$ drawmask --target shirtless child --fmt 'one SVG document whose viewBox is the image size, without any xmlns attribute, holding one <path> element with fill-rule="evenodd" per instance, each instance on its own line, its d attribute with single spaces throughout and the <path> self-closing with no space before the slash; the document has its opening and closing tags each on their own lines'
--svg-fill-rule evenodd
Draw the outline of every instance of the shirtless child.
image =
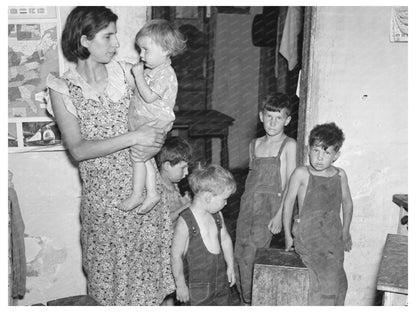
<svg viewBox="0 0 416 312">
<path fill-rule="evenodd" d="M 179 301 L 186 302 L 190 305 L 230 305 L 230 287 L 234 285 L 235 279 L 232 241 L 225 226 L 223 217 L 220 211 L 227 203 L 227 199 L 236 189 L 236 183 L 230 172 L 217 165 L 210 165 L 206 167 L 194 169 L 189 178 L 189 184 L 194 196 L 191 206 L 182 212 L 177 222 L 172 245 L 171 257 L 172 269 L 176 285 L 176 296 Z"/>
</svg>

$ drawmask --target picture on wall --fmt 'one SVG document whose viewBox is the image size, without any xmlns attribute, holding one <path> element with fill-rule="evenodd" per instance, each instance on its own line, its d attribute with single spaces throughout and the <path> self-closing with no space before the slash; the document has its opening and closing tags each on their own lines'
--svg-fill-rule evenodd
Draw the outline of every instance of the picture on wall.
<svg viewBox="0 0 416 312">
<path fill-rule="evenodd" d="M 9 151 L 25 151 L 28 147 L 41 146 L 53 146 L 62 145 L 59 130 L 47 110 L 47 100 L 46 79 L 49 74 L 59 76 L 60 70 L 60 55 L 58 47 L 58 27 L 59 23 L 55 7 L 29 7 L 8 7 L 8 102 L 9 136 Z"/>
<path fill-rule="evenodd" d="M 400 7 L 393 7 L 392 10 L 391 20 L 390 39 L 391 42 L 408 42 L 408 7 L 404 6 Z"/>
<path fill-rule="evenodd" d="M 8 24 L 8 100 L 9 106 L 8 115 L 10 118 L 21 117 L 48 116 L 46 109 L 46 78 L 49 73 L 59 75 L 59 66 L 56 23 L 33 23 L 29 24 L 23 23 L 16 23 L 14 24 Z"/>
</svg>

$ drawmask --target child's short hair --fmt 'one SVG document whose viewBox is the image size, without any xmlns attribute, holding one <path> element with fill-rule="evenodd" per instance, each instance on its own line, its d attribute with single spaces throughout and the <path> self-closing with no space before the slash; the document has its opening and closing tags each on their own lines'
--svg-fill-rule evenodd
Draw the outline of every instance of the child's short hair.
<svg viewBox="0 0 416 312">
<path fill-rule="evenodd" d="M 282 93 L 276 92 L 275 92 L 266 96 L 265 100 L 263 102 L 263 111 L 279 112 L 284 109 L 286 109 L 287 115 L 289 117 L 292 111 L 292 104 L 290 99 L 288 95 Z"/>
<path fill-rule="evenodd" d="M 332 123 L 327 123 L 315 126 L 311 131 L 309 137 L 309 147 L 316 145 L 322 146 L 325 150 L 332 145 L 337 153 L 340 149 L 345 139 L 343 132 L 334 122 L 330 122 Z"/>
<path fill-rule="evenodd" d="M 169 162 L 171 166 L 174 166 L 182 161 L 189 163 L 191 163 L 192 159 L 192 148 L 190 144 L 184 139 L 180 137 L 169 137 L 165 142 L 158 154 L 156 156 L 156 161 L 159 168 L 161 168 L 162 164 L 167 161 Z"/>
<path fill-rule="evenodd" d="M 222 167 L 218 165 L 211 164 L 207 166 L 201 166 L 201 165 L 193 170 L 188 179 L 190 187 L 192 191 L 195 195 L 201 192 L 210 192 L 216 195 L 222 194 L 224 191 L 229 190 L 233 194 L 236 190 L 236 184 L 235 180 L 230 172 Z"/>
<path fill-rule="evenodd" d="M 155 19 L 147 22 L 140 30 L 136 35 L 135 42 L 137 43 L 140 38 L 144 37 L 148 37 L 152 39 L 156 44 L 160 45 L 163 49 L 169 53 L 169 56 L 175 56 L 182 53 L 186 47 L 186 41 L 180 31 L 174 28 L 168 21 L 161 19 Z"/>
</svg>

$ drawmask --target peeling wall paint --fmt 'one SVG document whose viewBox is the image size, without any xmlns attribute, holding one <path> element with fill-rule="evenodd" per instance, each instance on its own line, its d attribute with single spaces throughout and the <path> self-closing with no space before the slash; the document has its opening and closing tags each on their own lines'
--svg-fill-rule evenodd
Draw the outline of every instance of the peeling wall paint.
<svg viewBox="0 0 416 312">
<path fill-rule="evenodd" d="M 312 75 L 307 122 L 307 132 L 316 124 L 334 120 L 344 131 L 346 138 L 341 154 L 335 165 L 344 168 L 348 175 L 350 188 L 354 203 L 354 214 L 351 226 L 353 248 L 351 252 L 345 254 L 345 268 L 349 282 L 349 288 L 346 300 L 346 305 L 373 305 L 376 293 L 376 280 L 383 247 L 388 233 L 396 233 L 399 219 L 399 207 L 391 201 L 393 194 L 408 193 L 408 111 L 407 84 L 408 58 L 407 43 L 391 43 L 389 39 L 391 7 L 318 7 L 312 57 Z"/>
<path fill-rule="evenodd" d="M 20 207 L 25 225 L 25 242 L 27 262 L 27 292 L 23 300 L 18 300 L 18 305 L 31 305 L 65 297 L 86 294 L 86 280 L 82 270 L 81 257 L 79 212 L 81 191 L 81 187 L 79 175 L 77 168 L 71 161 L 65 151 L 55 151 L 51 152 L 35 152 L 8 154 L 8 168 L 13 174 L 13 181 L 19 200 Z M 137 56 L 133 46 L 134 36 L 146 20 L 146 7 L 140 6 L 133 10 L 129 7 L 110 7 L 119 16 L 118 29 L 118 36 L 121 47 L 117 56 L 119 60 L 135 61 Z M 72 7 L 59 7 L 63 24 Z"/>
</svg>

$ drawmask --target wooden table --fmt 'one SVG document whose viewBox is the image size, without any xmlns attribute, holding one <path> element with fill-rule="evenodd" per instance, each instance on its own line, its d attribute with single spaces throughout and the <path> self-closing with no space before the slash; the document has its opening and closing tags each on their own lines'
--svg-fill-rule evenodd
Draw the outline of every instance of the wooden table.
<svg viewBox="0 0 416 312">
<path fill-rule="evenodd" d="M 393 195 L 392 201 L 400 207 L 399 218 L 397 233 L 400 234 L 407 235 L 408 231 L 408 194 L 397 194 Z"/>
<path fill-rule="evenodd" d="M 195 138 L 200 137 L 204 139 L 205 149 L 205 157 L 207 162 L 211 163 L 212 159 L 211 140 L 213 138 L 219 138 L 221 142 L 221 165 L 225 168 L 229 168 L 228 138 L 229 128 L 233 124 L 234 119 L 222 113 L 215 110 L 190 110 L 186 111 L 179 111 L 175 112 L 176 118 L 172 129 L 182 130 L 186 130 L 189 137 L 193 137 Z"/>
<path fill-rule="evenodd" d="M 383 305 L 403 305 L 407 304 L 408 286 L 408 238 L 406 235 L 392 234 L 388 234 L 386 240 L 382 255 L 382 258 L 377 278 L 377 290 L 384 291 L 383 300 Z"/>
</svg>

